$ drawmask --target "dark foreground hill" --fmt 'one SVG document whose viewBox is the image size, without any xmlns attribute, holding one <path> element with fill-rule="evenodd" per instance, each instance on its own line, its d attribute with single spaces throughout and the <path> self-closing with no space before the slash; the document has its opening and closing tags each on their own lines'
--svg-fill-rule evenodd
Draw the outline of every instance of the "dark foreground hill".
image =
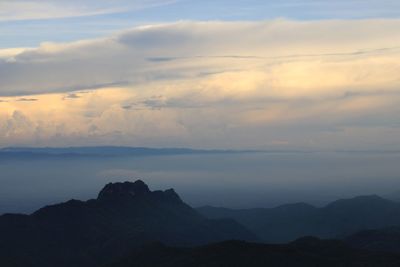
<svg viewBox="0 0 400 267">
<path fill-rule="evenodd" d="M 164 191 L 150 191 L 146 184 L 139 180 L 134 183 L 122 183 L 108 184 L 102 189 L 97 198 L 86 202 L 74 200 L 64 203 L 43 208 L 30 215 L 23 215 L 7 214 L 0 217 L 0 266 L 5 267 L 17 266 L 26 267 L 33 266 L 48 267 L 77 267 L 82 266 L 86 267 L 95 266 L 113 261 L 134 248 L 149 242 L 160 242 L 173 246 L 181 246 L 198 245 L 230 239 L 255 240 L 255 236 L 233 220 L 208 220 L 182 201 L 178 195 L 171 189 Z"/>
<path fill-rule="evenodd" d="M 361 231 L 345 238 L 345 242 L 349 245 L 353 247 L 363 249 L 376 251 L 380 251 L 393 252 L 400 253 L 400 226 L 395 227 L 390 227 L 382 229 L 368 230 Z"/>
<path fill-rule="evenodd" d="M 395 225 L 400 225 L 400 204 L 377 196 L 362 196 L 354 198 L 335 201 L 321 208 L 302 203 L 285 205 L 274 208 L 266 209 L 246 209 L 238 210 L 222 208 L 206 207 L 199 208 L 198 211 L 207 217 L 215 219 L 228 218 L 234 219 L 259 236 L 263 241 L 275 243 L 289 242 L 303 236 L 314 236 L 322 238 L 343 238 L 356 232 L 367 229 L 378 229 Z"/>
<path fill-rule="evenodd" d="M 300 239 L 286 245 L 271 245 L 251 243 L 240 241 L 229 241 L 193 248 L 176 248 L 170 247 L 160 244 L 156 244 L 142 248 L 133 252 L 128 256 L 116 263 L 106 267 L 198 267 L 208 267 L 263 267 L 267 266 L 280 267 L 394 267 L 400 266 L 400 256 L 394 254 L 359 250 L 350 248 L 340 241 L 330 240 L 321 240 L 310 237 Z"/>
</svg>

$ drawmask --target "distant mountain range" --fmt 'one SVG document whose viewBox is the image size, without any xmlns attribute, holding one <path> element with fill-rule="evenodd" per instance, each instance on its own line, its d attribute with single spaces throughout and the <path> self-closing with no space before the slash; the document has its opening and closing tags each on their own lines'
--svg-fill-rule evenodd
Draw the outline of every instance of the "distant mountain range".
<svg viewBox="0 0 400 267">
<path fill-rule="evenodd" d="M 383 153 L 398 154 L 400 151 L 396 150 L 362 150 L 358 151 L 346 150 L 312 150 L 292 149 L 288 150 L 264 149 L 199 149 L 176 147 L 159 148 L 145 147 L 117 146 L 75 146 L 71 147 L 8 147 L 0 148 L 0 156 L 9 155 L 13 155 L 17 156 L 27 154 L 56 156 L 69 155 L 94 156 L 115 156 L 119 155 L 121 156 L 138 155 L 142 156 L 149 155 L 168 155 L 191 154 L 238 153 L 318 153 L 322 152 L 335 153 L 360 154 Z"/>
<path fill-rule="evenodd" d="M 81 147 L 10 147 L 0 148 L 0 158 L 18 158 L 41 157 L 93 157 L 138 156 L 155 156 L 178 155 L 203 154 L 226 154 L 249 153 L 313 153 L 313 151 L 293 150 L 254 150 L 248 149 L 244 150 L 224 149 L 202 149 L 180 148 L 176 148 L 172 147 L 166 148 L 137 147 L 121 146 L 83 146 Z"/>
<path fill-rule="evenodd" d="M 400 203 L 388 200 L 375 195 L 370 196 L 363 196 L 335 201 L 321 208 L 318 208 L 308 204 L 302 203 L 284 205 L 274 208 L 242 209 L 237 209 L 217 208 L 208 206 L 196 209 L 206 217 L 214 219 L 231 218 L 237 221 L 253 232 L 265 242 L 280 243 L 289 242 L 303 236 L 314 236 L 322 238 L 343 238 L 358 231 L 369 229 L 377 229 L 396 225 L 400 225 Z"/>
<path fill-rule="evenodd" d="M 38 157 L 98 157 L 121 156 L 150 156 L 173 155 L 203 154 L 239 153 L 248 152 L 256 152 L 258 151 L 242 150 L 206 150 L 182 148 L 158 148 L 136 147 L 110 146 L 95 146 L 91 147 L 61 147 L 57 148 L 47 147 L 9 147 L 0 149 L 0 158 L 15 158 Z"/>
<path fill-rule="evenodd" d="M 98 198 L 84 202 L 76 200 L 43 208 L 30 215 L 23 215 L 7 214 L 0 216 L 0 266 L 39 266 L 43 267 L 82 266 L 88 267 L 110 262 L 122 256 L 130 249 L 147 243 L 156 241 L 175 246 L 185 246 L 198 245 L 230 239 L 251 240 L 256 240 L 255 236 L 236 222 L 230 219 L 215 220 L 207 219 L 183 202 L 173 189 L 162 191 L 150 191 L 146 184 L 139 180 L 133 183 L 121 183 L 107 184 L 99 193 Z"/>
<path fill-rule="evenodd" d="M 375 196 L 366 196 L 336 201 L 322 208 L 317 208 L 307 204 L 290 204 L 271 209 L 234 210 L 222 208 L 204 207 L 196 210 L 184 203 L 173 189 L 162 191 L 151 191 L 143 181 L 139 180 L 135 182 L 109 183 L 100 191 L 97 198 L 87 201 L 71 200 L 67 202 L 42 208 L 30 215 L 16 214 L 5 214 L 0 217 L 0 267 L 98 267 L 195 266 L 213 267 L 218 266 L 275 266 L 347 266 L 351 267 L 366 266 L 372 267 L 393 266 L 400 266 L 400 204 Z M 318 236 L 325 238 L 337 237 L 341 240 L 321 240 Z M 257 242 L 280 243 L 297 239 L 285 244 L 262 244 Z"/>
</svg>

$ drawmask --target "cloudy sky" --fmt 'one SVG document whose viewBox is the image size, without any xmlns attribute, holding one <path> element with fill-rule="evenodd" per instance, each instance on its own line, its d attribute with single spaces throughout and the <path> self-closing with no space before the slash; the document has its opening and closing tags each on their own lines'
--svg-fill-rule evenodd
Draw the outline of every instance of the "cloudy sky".
<svg viewBox="0 0 400 267">
<path fill-rule="evenodd" d="M 98 1 L 0 0 L 0 146 L 44 146 L 117 145 L 169 147 L 276 149 L 289 150 L 400 150 L 400 0 L 338 0 L 334 1 L 308 0 L 269 1 L 265 0 L 202 0 L 136 0 Z"/>
</svg>

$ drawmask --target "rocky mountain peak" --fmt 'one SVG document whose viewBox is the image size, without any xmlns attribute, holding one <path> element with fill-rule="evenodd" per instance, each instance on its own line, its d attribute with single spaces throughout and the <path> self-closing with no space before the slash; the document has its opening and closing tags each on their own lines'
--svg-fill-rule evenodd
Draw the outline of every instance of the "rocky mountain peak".
<svg viewBox="0 0 400 267">
<path fill-rule="evenodd" d="M 147 194 L 151 192 L 148 186 L 141 180 L 138 180 L 134 182 L 126 182 L 108 183 L 100 192 L 97 199 L 102 200 L 111 198 L 130 197 Z"/>
</svg>

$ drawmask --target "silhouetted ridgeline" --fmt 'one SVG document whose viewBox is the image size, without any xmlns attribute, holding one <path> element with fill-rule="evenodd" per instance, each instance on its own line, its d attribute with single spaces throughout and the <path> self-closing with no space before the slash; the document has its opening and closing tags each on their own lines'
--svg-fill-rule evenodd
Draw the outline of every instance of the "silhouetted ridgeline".
<svg viewBox="0 0 400 267">
<path fill-rule="evenodd" d="M 339 200 L 331 203 L 321 208 L 317 208 L 308 204 L 302 203 L 283 205 L 275 208 L 249 209 L 236 210 L 223 208 L 207 207 L 198 208 L 197 210 L 204 215 L 212 219 L 223 218 L 231 218 L 237 221 L 259 236 L 265 242 L 270 242 L 277 243 L 288 242 L 303 236 L 314 236 L 322 238 L 343 238 L 358 231 L 368 229 L 376 229 L 396 225 L 400 225 L 400 203 L 395 202 L 374 196 L 362 196 L 349 199 Z"/>
<path fill-rule="evenodd" d="M 134 183 L 118 183 L 106 185 L 99 194 L 98 198 L 84 202 L 76 200 L 43 208 L 30 215 L 17 215 L 7 214 L 0 217 L 0 266 L 49 266 L 53 267 L 70 266 L 97 266 L 117 259 L 133 248 L 147 243 L 156 241 L 175 246 L 184 246 L 205 244 L 229 239 L 256 240 L 256 237 L 239 224 L 230 219 L 216 220 L 207 219 L 183 202 L 173 189 L 162 191 L 150 191 L 146 184 L 139 180 Z"/>
<path fill-rule="evenodd" d="M 135 182 L 109 183 L 100 191 L 97 198 L 87 201 L 71 200 L 67 202 L 42 208 L 30 215 L 14 214 L 7 214 L 0 216 L 0 267 L 85 267 L 106 266 L 111 267 L 186 266 L 275 266 L 356 266 L 400 266 L 400 234 L 399 226 L 380 230 L 357 232 L 340 240 L 323 240 L 313 237 L 301 238 L 287 244 L 274 245 L 260 244 L 257 236 L 230 217 L 234 217 L 264 238 L 266 234 L 280 240 L 305 235 L 310 231 L 327 236 L 350 232 L 362 228 L 379 227 L 397 222 L 400 213 L 399 204 L 373 196 L 336 201 L 323 208 L 316 208 L 306 204 L 287 205 L 272 209 L 234 210 L 207 207 L 198 210 L 210 217 L 222 217 L 218 219 L 209 219 L 183 202 L 173 189 L 162 191 L 151 191 L 145 183 L 140 180 Z"/>
</svg>

